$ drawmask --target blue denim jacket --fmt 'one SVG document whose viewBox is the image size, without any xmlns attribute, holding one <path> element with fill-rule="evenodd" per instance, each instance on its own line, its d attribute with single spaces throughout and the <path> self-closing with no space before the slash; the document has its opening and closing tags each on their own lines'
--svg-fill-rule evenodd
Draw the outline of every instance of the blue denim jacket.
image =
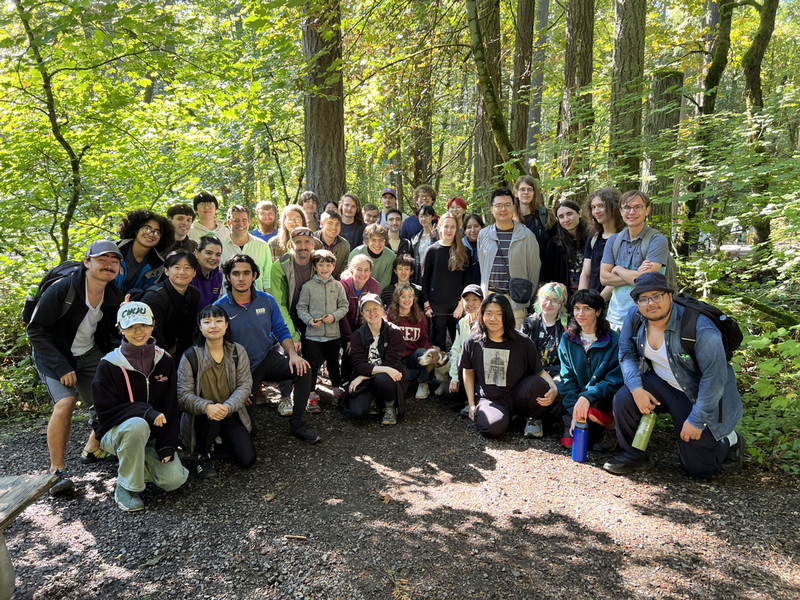
<svg viewBox="0 0 800 600">
<path fill-rule="evenodd" d="M 717 440 L 727 436 L 734 428 L 743 413 L 743 407 L 732 366 L 726 360 L 721 334 L 712 321 L 703 315 L 699 315 L 697 322 L 697 339 L 695 349 L 696 362 L 685 352 L 680 339 L 680 324 L 685 308 L 674 303 L 665 332 L 668 359 L 672 372 L 685 394 L 694 405 L 688 417 L 689 423 L 700 429 L 708 428 Z M 634 340 L 632 336 L 635 320 L 644 320 L 635 305 L 628 313 L 623 325 L 619 341 L 620 362 L 625 383 L 630 390 L 641 388 L 640 362 L 645 361 L 644 372 L 652 367 L 644 357 L 647 323 L 640 327 Z"/>
</svg>

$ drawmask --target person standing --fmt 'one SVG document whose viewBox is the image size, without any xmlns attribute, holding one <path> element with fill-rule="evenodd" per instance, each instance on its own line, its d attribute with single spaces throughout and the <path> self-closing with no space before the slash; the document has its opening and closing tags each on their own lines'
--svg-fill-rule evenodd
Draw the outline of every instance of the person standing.
<svg viewBox="0 0 800 600">
<path fill-rule="evenodd" d="M 197 242 L 191 239 L 188 235 L 194 220 L 195 213 L 191 206 L 184 204 L 176 204 L 169 207 L 166 214 L 167 217 L 171 222 L 174 228 L 174 244 L 171 251 L 193 253 L 197 247 Z"/>
<path fill-rule="evenodd" d="M 300 195 L 299 202 L 306 219 L 306 226 L 314 232 L 315 232 L 319 229 L 319 225 L 317 221 L 317 213 L 320 202 L 318 195 L 314 191 L 307 190 Z"/>
<path fill-rule="evenodd" d="M 431 186 L 427 184 L 422 184 L 415 189 L 413 193 L 413 200 L 417 208 L 415 214 L 409 217 L 403 221 L 403 225 L 400 232 L 400 236 L 405 238 L 411 240 L 422 231 L 423 227 L 418 217 L 419 209 L 423 206 L 429 206 L 433 207 L 437 196 L 435 189 Z M 432 224 L 435 225 L 439 219 L 433 211 Z"/>
<path fill-rule="evenodd" d="M 340 234 L 350 245 L 351 251 L 364 243 L 363 236 L 365 226 L 360 201 L 356 195 L 351 193 L 346 193 L 340 200 L 338 207 L 338 211 L 342 218 L 342 224 Z"/>
<path fill-rule="evenodd" d="M 200 292 L 198 306 L 202 308 L 213 303 L 221 297 L 223 288 L 222 282 L 223 278 L 220 268 L 222 253 L 222 243 L 211 234 L 200 238 L 195 255 L 198 261 L 198 268 L 191 282 Z"/>
<path fill-rule="evenodd" d="M 395 188 L 387 187 L 381 191 L 381 204 L 383 208 L 380 215 L 380 224 L 388 227 L 387 218 L 390 210 L 399 210 L 397 203 L 397 194 Z M 409 217 L 401 212 L 400 211 L 402 221 Z"/>
<path fill-rule="evenodd" d="M 388 236 L 387 229 L 383 226 L 376 223 L 368 226 L 364 232 L 364 244 L 353 249 L 349 256 L 349 261 L 352 262 L 353 258 L 360 254 L 368 255 L 373 260 L 372 275 L 378 282 L 382 289 L 389 285 L 391 282 L 393 264 L 396 257 L 395 253 L 390 249 L 386 247 Z"/>
<path fill-rule="evenodd" d="M 320 243 L 322 249 L 328 250 L 334 254 L 336 262 L 333 274 L 334 279 L 339 280 L 346 266 L 351 248 L 348 241 L 340 235 L 341 227 L 341 217 L 337 211 L 333 210 L 329 210 L 322 213 L 320 217 L 320 230 L 314 234 L 315 239 Z"/>
<path fill-rule="evenodd" d="M 620 232 L 625 226 L 619 207 L 620 193 L 615 187 L 599 188 L 592 196 L 589 204 L 585 205 L 584 210 L 588 213 L 587 222 L 591 222 L 592 234 L 587 240 L 584 252 L 583 266 L 580 278 L 579 289 L 594 289 L 600 292 L 606 302 L 610 300 L 613 290 L 613 286 L 604 286 L 600 281 L 600 272 L 602 259 L 607 240 L 614 234 Z"/>
<path fill-rule="evenodd" d="M 256 206 L 257 227 L 251 231 L 252 234 L 267 242 L 277 234 L 276 224 L 277 220 L 277 208 L 274 203 L 268 200 L 264 200 L 259 202 Z"/>
<path fill-rule="evenodd" d="M 193 206 L 197 216 L 188 234 L 191 239 L 197 241 L 205 235 L 212 234 L 223 242 L 229 235 L 229 231 L 224 222 L 216 219 L 216 214 L 219 208 L 219 204 L 215 196 L 209 192 L 205 191 L 201 191 L 194 196 L 193 201 Z"/>
<path fill-rule="evenodd" d="M 491 198 L 491 208 L 495 223 L 482 229 L 478 237 L 478 251 L 481 276 L 481 285 L 485 292 L 492 291 L 506 296 L 511 303 L 517 329 L 521 326 L 538 285 L 541 266 L 538 241 L 528 228 L 514 220 L 514 203 L 512 193 L 508 188 L 499 188 L 493 191 Z M 511 288 L 518 283 L 522 284 L 520 291 Z"/>
<path fill-rule="evenodd" d="M 98 365 L 104 354 L 112 349 L 117 309 L 124 298 L 115 280 L 119 272 L 122 256 L 115 243 L 108 240 L 97 240 L 90 245 L 80 266 L 45 289 L 38 302 L 26 330 L 32 349 L 33 362 L 52 400 L 53 410 L 47 429 L 47 440 L 50 456 L 50 472 L 59 478 L 51 489 L 52 495 L 66 495 L 74 489 L 74 484 L 67 475 L 65 457 L 72 419 L 78 396 L 87 406 L 92 406 L 91 385 Z M 101 449 L 93 428 L 82 452 L 81 462 L 93 462 L 109 458 L 108 454 Z M 96 414 L 93 409 L 90 413 L 90 426 L 94 425 Z"/>
<path fill-rule="evenodd" d="M 666 267 L 669 257 L 668 243 L 666 237 L 647 226 L 646 221 L 651 209 L 649 196 L 643 192 L 634 190 L 624 193 L 620 199 L 620 211 L 627 227 L 622 231 L 609 237 L 605 247 L 600 270 L 600 282 L 605 286 L 611 286 L 613 289 L 609 303 L 608 319 L 613 329 L 620 330 L 628 313 L 635 305 L 630 295 L 636 278 L 645 272 L 656 272 Z M 647 250 L 643 252 L 644 243 L 647 239 Z M 617 237 L 621 237 L 620 243 L 616 244 Z"/>
<path fill-rule="evenodd" d="M 580 205 L 566 199 L 558 205 L 556 212 L 558 220 L 557 233 L 549 240 L 542 270 L 542 279 L 546 281 L 556 281 L 564 284 L 570 296 L 578 290 L 584 257 L 583 253 L 586 242 L 586 234 L 584 225 L 580 217 Z"/>
<path fill-rule="evenodd" d="M 171 222 L 166 217 L 144 209 L 137 209 L 127 213 L 120 222 L 117 231 L 120 240 L 117 245 L 122 256 L 117 282 L 123 294 L 140 291 L 153 285 L 162 277 L 164 258 L 168 250 L 173 246 L 174 236 L 174 229 Z"/>
<path fill-rule="evenodd" d="M 270 292 L 272 257 L 269 244 L 249 232 L 250 218 L 247 208 L 240 205 L 232 205 L 227 212 L 227 221 L 230 232 L 229 237 L 223 241 L 222 262 L 234 255 L 241 253 L 252 257 L 258 265 L 261 274 L 255 284 L 259 291 Z"/>
</svg>

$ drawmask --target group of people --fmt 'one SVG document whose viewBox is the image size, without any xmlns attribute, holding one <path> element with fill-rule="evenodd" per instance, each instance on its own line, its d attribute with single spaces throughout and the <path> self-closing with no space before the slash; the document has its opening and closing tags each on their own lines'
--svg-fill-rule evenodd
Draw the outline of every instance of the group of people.
<svg viewBox="0 0 800 600">
<path fill-rule="evenodd" d="M 97 240 L 90 245 L 82 262 L 43 290 L 27 327 L 35 364 L 55 405 L 47 431 L 56 495 L 74 489 L 64 464 L 71 417 L 78 398 L 89 405 L 92 430 L 82 452 L 82 462 L 119 459 L 115 501 L 126 512 L 144 508 L 139 494 L 149 480 L 167 491 L 182 486 L 189 474 L 176 453 L 179 445 L 191 454 L 198 477 L 215 476 L 213 456 L 220 446 L 243 469 L 256 463 L 255 406 L 268 403 L 263 382 L 277 382 L 280 391 L 279 414 L 290 418 L 289 434 L 312 444 L 321 436 L 304 422 L 304 414 L 322 411 L 315 385 L 325 365 L 334 400 L 353 420 L 378 415 L 383 425 L 395 425 L 405 412 L 407 394 L 423 400 L 433 392 L 457 399 L 483 435 L 494 437 L 507 433 L 519 417 L 525 437 L 542 437 L 549 425 L 561 426 L 561 444 L 570 448 L 575 424 L 588 422 L 591 447 L 599 452 L 622 451 L 603 466 L 616 474 L 652 468 L 648 455 L 630 444 L 643 414 L 669 412 L 678 432 L 680 465 L 694 477 L 711 477 L 727 464 L 741 464 L 742 443 L 734 428 L 742 413 L 741 399 L 716 326 L 704 316 L 698 317 L 696 348 L 690 356 L 681 345 L 681 316 L 685 308 L 673 302 L 674 286 L 666 275 L 669 253 L 665 237 L 646 226 L 651 200 L 640 191 L 596 190 L 584 208 L 567 199 L 548 209 L 535 179 L 524 176 L 511 188 L 497 188 L 489 200 L 494 223 L 488 225 L 459 198 L 450 199 L 442 216 L 435 213 L 436 190 L 425 184 L 414 190 L 415 214 L 402 214 L 393 187 L 382 190 L 380 205 L 362 205 L 354 193 L 325 204 L 310 190 L 279 212 L 271 201 L 257 204 L 255 230 L 246 206 L 230 205 L 222 221 L 217 199 L 207 191 L 195 195 L 193 203 L 170 206 L 165 217 L 148 210 L 131 210 L 118 225 L 119 241 Z M 435 349 L 435 363 L 422 359 Z"/>
</svg>

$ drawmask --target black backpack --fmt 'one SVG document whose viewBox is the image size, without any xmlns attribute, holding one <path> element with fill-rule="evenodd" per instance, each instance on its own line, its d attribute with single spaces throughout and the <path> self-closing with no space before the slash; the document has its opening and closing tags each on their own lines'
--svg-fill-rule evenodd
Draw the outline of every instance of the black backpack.
<svg viewBox="0 0 800 600">
<path fill-rule="evenodd" d="M 21 319 L 26 325 L 30 323 L 34 314 L 39 301 L 45 291 L 58 281 L 66 277 L 69 277 L 83 269 L 85 265 L 80 261 L 71 260 L 63 262 L 47 271 L 36 287 L 31 289 L 26 297 L 21 314 Z M 77 295 L 77 291 L 71 284 L 59 315 L 59 319 L 63 317 L 71 307 Z"/>
<path fill-rule="evenodd" d="M 735 350 L 739 348 L 743 340 L 743 335 L 736 320 L 724 313 L 717 307 L 686 294 L 678 294 L 673 297 L 673 301 L 685 308 L 681 323 L 681 341 L 684 349 L 692 358 L 696 362 L 695 352 L 697 320 L 699 315 L 704 315 L 709 318 L 716 327 L 720 331 L 727 361 L 730 362 Z M 642 321 L 636 318 L 632 334 L 636 335 Z"/>
</svg>

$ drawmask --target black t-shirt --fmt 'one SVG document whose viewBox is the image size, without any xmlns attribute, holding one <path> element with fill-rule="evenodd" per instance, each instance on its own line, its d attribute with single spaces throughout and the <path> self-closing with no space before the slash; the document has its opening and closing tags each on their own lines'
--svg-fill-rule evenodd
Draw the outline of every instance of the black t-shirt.
<svg viewBox="0 0 800 600">
<path fill-rule="evenodd" d="M 604 286 L 601 284 L 599 274 L 604 250 L 607 240 L 601 235 L 597 237 L 594 247 L 592 247 L 593 234 L 587 239 L 584 251 L 584 259 L 591 258 L 591 272 L 589 285 L 589 289 L 593 289 L 601 292 Z"/>
<path fill-rule="evenodd" d="M 487 338 L 479 340 L 473 332 L 464 343 L 459 364 L 459 368 L 475 370 L 475 378 L 476 400 L 486 399 L 509 406 L 513 401 L 515 388 L 525 376 L 538 374 L 543 370 L 536 347 L 528 337 L 517 335 L 515 339 L 496 343 Z"/>
</svg>

